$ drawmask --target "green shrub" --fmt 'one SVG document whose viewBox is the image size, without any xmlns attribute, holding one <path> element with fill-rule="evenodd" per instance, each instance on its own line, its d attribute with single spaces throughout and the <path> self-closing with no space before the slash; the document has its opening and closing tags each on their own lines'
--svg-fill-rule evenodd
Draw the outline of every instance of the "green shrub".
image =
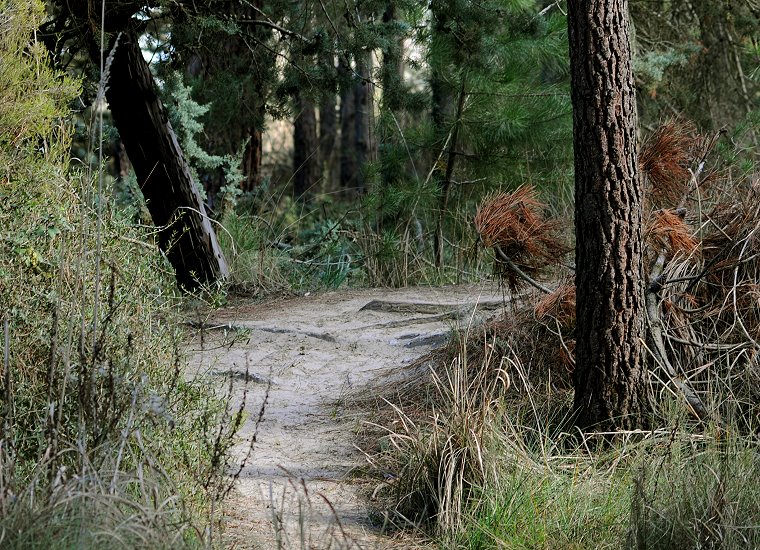
<svg viewBox="0 0 760 550">
<path fill-rule="evenodd" d="M 137 229 L 108 202 L 109 188 L 69 166 L 68 104 L 78 93 L 77 83 L 49 68 L 43 46 L 31 39 L 43 18 L 43 3 L 2 0 L 0 7 L 0 226 L 0 341 L 4 353 L 0 371 L 0 540 L 2 548 L 52 547 L 57 548 L 118 546 L 172 548 L 208 539 L 207 528 L 213 521 L 211 504 L 226 490 L 222 477 L 230 438 L 226 428 L 218 440 L 215 436 L 225 412 L 222 402 L 201 386 L 185 379 L 175 313 L 177 302 L 169 267 L 145 229 Z"/>
</svg>

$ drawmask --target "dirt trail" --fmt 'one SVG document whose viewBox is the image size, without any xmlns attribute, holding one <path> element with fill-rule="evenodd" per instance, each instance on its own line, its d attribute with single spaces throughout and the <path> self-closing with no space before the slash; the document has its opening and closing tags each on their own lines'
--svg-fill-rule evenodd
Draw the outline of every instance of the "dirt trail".
<svg viewBox="0 0 760 550">
<path fill-rule="evenodd" d="M 228 385 L 230 375 L 235 381 L 234 400 L 242 400 L 246 367 L 249 373 L 246 403 L 248 416 L 242 436 L 251 436 L 267 387 L 269 392 L 264 415 L 251 456 L 228 503 L 225 547 L 273 549 L 278 548 L 355 548 L 370 549 L 415 547 L 411 542 L 403 545 L 382 535 L 370 520 L 365 496 L 368 489 L 356 472 L 366 463 L 353 438 L 363 419 L 348 414 L 341 405 L 341 399 L 360 389 L 386 369 L 406 365 L 444 340 L 455 323 L 467 323 L 472 316 L 472 304 L 480 302 L 495 308 L 501 296 L 490 282 L 477 285 L 431 288 L 423 287 L 394 290 L 378 289 L 333 292 L 217 311 L 205 324 L 216 330 L 205 330 L 202 347 L 199 336 L 191 345 L 191 367 L 220 387 Z M 242 444 L 235 452 L 243 457 L 248 448 Z"/>
</svg>

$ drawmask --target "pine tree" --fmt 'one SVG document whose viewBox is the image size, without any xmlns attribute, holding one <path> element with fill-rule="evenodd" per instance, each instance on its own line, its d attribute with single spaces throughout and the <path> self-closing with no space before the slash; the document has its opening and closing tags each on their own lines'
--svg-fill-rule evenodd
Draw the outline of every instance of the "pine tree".
<svg viewBox="0 0 760 550">
<path fill-rule="evenodd" d="M 643 189 L 639 181 L 637 146 L 637 115 L 630 49 L 627 0 L 596 0 L 589 2 L 570 0 L 568 4 L 575 154 L 576 297 L 575 404 L 579 427 L 600 430 L 646 428 L 649 413 L 648 380 L 642 343 L 645 335 L 642 222 Z M 600 28 L 597 21 L 607 21 L 608 25 Z"/>
<path fill-rule="evenodd" d="M 382 143 L 373 199 L 381 220 L 396 220 L 413 214 L 422 218 L 433 241 L 432 251 L 438 266 L 446 263 L 445 239 L 459 240 L 463 235 L 449 211 L 465 209 L 475 199 L 494 187 L 517 187 L 529 172 L 537 185 L 556 185 L 568 180 L 570 152 L 570 107 L 567 78 L 565 21 L 559 12 L 548 11 L 539 14 L 535 2 L 436 0 L 430 4 L 429 27 L 420 24 L 427 19 L 412 6 L 394 5 L 393 20 L 384 24 L 395 30 L 418 29 L 412 36 L 425 55 L 426 67 L 411 63 L 419 75 L 427 77 L 428 88 L 410 92 L 396 73 L 394 57 L 399 36 L 386 31 L 384 59 L 394 65 L 379 72 L 384 78 L 377 134 Z M 400 229 L 405 232 L 409 224 L 402 222 Z"/>
</svg>

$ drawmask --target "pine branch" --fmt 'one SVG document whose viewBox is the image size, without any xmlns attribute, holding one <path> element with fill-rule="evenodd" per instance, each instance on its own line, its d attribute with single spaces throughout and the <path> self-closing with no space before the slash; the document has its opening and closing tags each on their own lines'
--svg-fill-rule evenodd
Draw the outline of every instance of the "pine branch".
<svg viewBox="0 0 760 550">
<path fill-rule="evenodd" d="M 493 247 L 507 266 L 512 271 L 526 282 L 535 288 L 547 294 L 553 293 L 550 289 L 532 278 L 518 267 L 504 252 L 498 244 Z"/>
</svg>

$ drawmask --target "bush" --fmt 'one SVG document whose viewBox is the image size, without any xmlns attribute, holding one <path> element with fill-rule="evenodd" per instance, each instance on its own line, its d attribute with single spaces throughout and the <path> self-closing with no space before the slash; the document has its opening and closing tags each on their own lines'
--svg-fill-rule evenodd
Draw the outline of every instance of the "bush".
<svg viewBox="0 0 760 550">
<path fill-rule="evenodd" d="M 168 266 L 147 231 L 136 229 L 108 203 L 108 186 L 100 179 L 72 170 L 68 163 L 70 130 L 67 105 L 78 93 L 77 83 L 49 68 L 43 45 L 29 40 L 43 19 L 43 3 L 3 0 L 0 4 L 0 185 L 0 329 L 3 354 L 0 382 L 0 547 L 9 548 L 40 547 L 101 547 L 108 543 L 128 547 L 173 548 L 206 540 L 213 502 L 225 491 L 222 477 L 229 437 L 212 437 L 225 411 L 221 402 L 199 385 L 185 380 L 175 313 L 177 303 Z"/>
</svg>

